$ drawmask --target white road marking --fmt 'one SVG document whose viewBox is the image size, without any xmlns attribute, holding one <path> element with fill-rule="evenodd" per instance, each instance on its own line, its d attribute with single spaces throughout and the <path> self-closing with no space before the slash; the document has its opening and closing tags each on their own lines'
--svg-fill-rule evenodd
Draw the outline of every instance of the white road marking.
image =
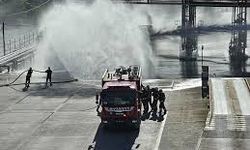
<svg viewBox="0 0 250 150">
<path fill-rule="evenodd" d="M 160 129 L 158 133 L 158 136 L 157 137 L 155 146 L 153 150 L 158 150 L 160 145 L 160 143 L 162 136 L 166 121 L 168 113 L 168 111 L 167 111 L 164 117 L 164 119 L 161 123 Z M 168 94 L 164 93 L 166 94 L 166 100 L 170 97 L 171 93 L 171 92 Z M 171 85 L 172 87 L 173 89 L 174 87 L 175 81 L 173 80 Z M 164 89 L 163 90 L 164 92 Z"/>
<path fill-rule="evenodd" d="M 198 140 L 195 150 L 199 150 L 201 144 L 202 138 L 202 137 L 204 130 L 202 130 L 201 134 Z"/>
<path fill-rule="evenodd" d="M 225 91 L 224 81 L 221 79 L 215 79 L 215 78 L 211 80 L 212 84 L 212 88 L 213 98 L 212 96 L 214 103 L 214 114 L 220 114 L 224 115 L 229 113 L 228 109 Z"/>
<path fill-rule="evenodd" d="M 240 108 L 243 116 L 244 115 L 250 115 L 250 94 L 248 89 L 243 79 L 236 79 L 233 81 L 234 85 L 237 95 L 239 102 Z"/>
<path fill-rule="evenodd" d="M 156 142 L 154 149 L 154 150 L 158 150 L 159 148 L 160 143 L 163 131 L 166 121 L 167 116 L 168 114 L 168 110 L 166 114 L 164 117 L 164 119 L 161 124 L 159 132 L 157 137 Z"/>
<path fill-rule="evenodd" d="M 170 91 L 176 91 L 180 90 L 193 88 L 200 87 L 201 87 L 201 79 L 189 79 L 191 80 L 186 80 L 180 83 L 177 83 L 173 82 L 173 87 L 175 87 L 169 90 Z"/>
<path fill-rule="evenodd" d="M 212 112 L 209 112 L 209 113 L 206 120 L 206 125 L 204 129 L 204 130 L 208 131 L 209 130 L 215 130 L 215 116 L 214 116 L 210 114 Z"/>
</svg>

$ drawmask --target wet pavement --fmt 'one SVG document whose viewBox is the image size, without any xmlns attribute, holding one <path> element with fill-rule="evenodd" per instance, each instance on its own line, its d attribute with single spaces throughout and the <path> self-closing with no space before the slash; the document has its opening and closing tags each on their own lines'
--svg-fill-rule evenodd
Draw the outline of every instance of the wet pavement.
<svg viewBox="0 0 250 150">
<path fill-rule="evenodd" d="M 206 122 L 206 126 L 202 135 L 200 147 L 199 149 L 204 150 L 212 149 L 217 150 L 227 150 L 236 149 L 245 150 L 249 149 L 250 143 L 249 145 L 250 133 L 250 114 L 249 116 L 250 108 L 250 97 L 249 90 L 246 83 L 247 80 L 241 78 L 229 79 L 218 79 L 216 78 L 211 80 L 212 89 L 211 106 L 211 111 L 210 111 Z"/>
<path fill-rule="evenodd" d="M 169 95 L 168 102 L 168 111 L 169 109 L 168 115 L 162 136 L 161 141 L 159 148 L 161 150 L 173 149 L 180 150 L 184 149 L 187 150 L 195 150 L 199 145 L 199 141 L 202 134 L 206 119 L 208 111 L 207 105 L 208 101 L 206 100 L 202 100 L 200 94 L 201 96 L 201 90 L 199 86 L 198 88 L 194 88 L 178 90 L 174 91 Z"/>
<path fill-rule="evenodd" d="M 163 150 L 168 149 L 199 149 L 203 150 L 214 149 L 248 149 L 250 136 L 249 131 L 250 118 L 249 115 L 249 90 L 244 79 L 239 78 L 235 79 L 231 79 L 213 78 L 210 83 L 211 99 L 210 112 L 208 108 L 209 101 L 201 98 L 200 79 L 177 80 L 159 79 L 148 79 L 143 81 L 144 84 L 148 84 L 152 87 L 156 86 L 160 86 L 167 95 L 166 105 L 169 112 L 162 118 L 156 118 L 155 120 L 151 117 L 143 121 L 139 131 L 126 129 L 120 130 L 105 130 L 100 123 L 100 118 L 96 115 L 95 95 L 100 89 L 100 81 L 94 80 L 81 81 L 66 83 L 58 83 L 47 89 L 44 88 L 44 75 L 35 75 L 33 81 L 37 84 L 32 84 L 29 90 L 25 92 L 22 91 L 24 85 L 15 85 L 7 87 L 0 87 L 0 149 L 3 150 L 65 150 L 75 150 L 90 149 L 103 150 L 130 149 L 153 150 L 159 149 Z M 60 81 L 73 79 L 66 71 L 64 74 L 55 72 L 54 77 L 54 81 Z M 1 75 L 1 83 L 6 83 L 5 79 L 12 80 L 16 75 L 10 74 Z M 21 84 L 23 78 L 16 81 Z"/>
<path fill-rule="evenodd" d="M 45 89 L 43 83 L 38 82 L 43 80 L 43 77 L 34 77 L 37 84 L 32 84 L 28 91 L 24 92 L 22 91 L 23 85 L 17 85 L 6 87 L 0 87 L 0 150 L 12 150 L 16 149 L 21 150 L 54 150 L 58 149 L 63 150 L 102 149 L 100 150 L 125 149 L 136 149 L 149 150 L 154 149 L 163 121 L 147 119 L 141 123 L 141 127 L 139 131 L 125 129 L 121 131 L 115 130 L 105 130 L 100 123 L 100 119 L 96 113 L 95 96 L 96 92 L 100 90 L 99 81 L 82 81 L 67 83 L 54 84 L 52 87 Z M 147 82 L 151 85 L 157 86 L 162 81 L 148 80 Z M 173 82 L 164 80 L 165 85 L 169 86 Z M 59 78 L 58 80 L 63 80 Z"/>
</svg>

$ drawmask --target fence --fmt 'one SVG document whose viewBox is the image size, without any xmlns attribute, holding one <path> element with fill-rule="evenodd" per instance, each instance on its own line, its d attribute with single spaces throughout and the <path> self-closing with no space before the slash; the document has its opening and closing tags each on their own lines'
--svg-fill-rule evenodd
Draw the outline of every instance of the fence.
<svg viewBox="0 0 250 150">
<path fill-rule="evenodd" d="M 18 37 L 19 38 L 6 39 L 5 42 L 5 55 L 15 52 L 22 49 L 26 47 L 32 46 L 32 45 L 36 44 L 37 38 L 38 37 L 36 32 L 31 32 L 24 34 Z M 0 57 L 3 56 L 4 56 L 3 43 L 0 43 Z"/>
</svg>

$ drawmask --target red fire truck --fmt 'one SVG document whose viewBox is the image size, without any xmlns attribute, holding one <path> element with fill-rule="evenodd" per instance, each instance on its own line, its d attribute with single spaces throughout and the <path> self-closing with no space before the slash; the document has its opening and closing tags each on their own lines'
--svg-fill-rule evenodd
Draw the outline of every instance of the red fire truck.
<svg viewBox="0 0 250 150">
<path fill-rule="evenodd" d="M 104 126 L 112 126 L 123 125 L 130 126 L 134 127 L 138 129 L 140 127 L 141 119 L 141 106 L 140 93 L 142 86 L 142 81 L 141 70 L 140 66 L 129 66 L 128 68 L 122 67 L 117 68 L 113 71 L 106 70 L 102 78 L 102 89 L 100 95 L 100 101 L 97 95 L 96 101 L 99 100 L 99 104 L 101 108 L 100 117 L 102 122 Z"/>
</svg>

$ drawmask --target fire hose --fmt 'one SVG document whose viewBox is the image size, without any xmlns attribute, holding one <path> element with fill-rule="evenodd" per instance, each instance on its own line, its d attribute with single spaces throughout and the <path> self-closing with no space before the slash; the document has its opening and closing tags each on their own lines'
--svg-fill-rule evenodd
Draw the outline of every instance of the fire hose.
<svg viewBox="0 0 250 150">
<path fill-rule="evenodd" d="M 10 86 L 15 85 L 22 85 L 26 83 L 14 83 L 25 73 L 29 71 L 27 70 L 25 70 L 19 74 L 13 81 L 7 84 L 0 85 L 0 87 Z M 78 79 L 71 79 L 69 80 L 60 81 L 52 82 L 53 83 L 65 83 L 78 81 Z M 91 110 L 97 108 L 97 104 L 96 106 L 94 106 L 81 110 L 82 112 L 85 111 Z M 45 71 L 35 70 L 33 69 L 34 72 L 43 73 L 45 73 Z M 32 82 L 34 83 L 29 83 L 32 84 L 42 84 L 45 82 Z M 89 85 L 93 85 L 91 84 L 86 84 Z M 55 70 L 54 72 L 56 72 Z"/>
<path fill-rule="evenodd" d="M 25 70 L 19 74 L 12 82 L 5 84 L 0 85 L 0 87 L 2 87 L 14 85 L 21 85 L 26 83 L 15 83 L 22 75 L 28 71 L 29 70 Z M 65 83 L 78 81 L 78 79 L 71 79 L 67 80 L 61 81 L 55 81 L 51 83 Z M 45 73 L 45 71 L 35 70 L 32 71 L 40 73 Z M 45 82 L 32 82 L 34 83 L 30 83 L 33 84 L 41 84 Z"/>
</svg>

